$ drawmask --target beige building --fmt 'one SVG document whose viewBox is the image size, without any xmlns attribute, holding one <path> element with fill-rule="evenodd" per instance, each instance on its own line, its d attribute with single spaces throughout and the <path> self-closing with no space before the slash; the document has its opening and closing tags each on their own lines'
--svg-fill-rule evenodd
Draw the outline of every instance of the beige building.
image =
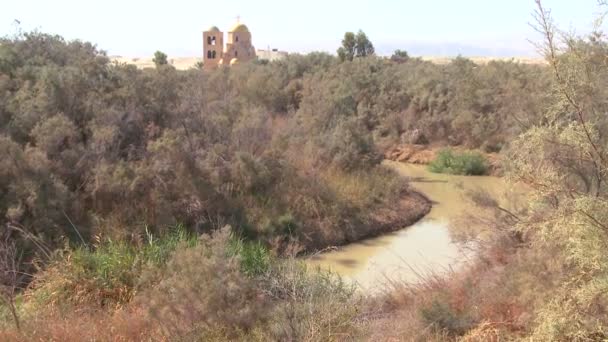
<svg viewBox="0 0 608 342">
<path fill-rule="evenodd" d="M 284 51 L 280 51 L 277 49 L 272 49 L 268 48 L 267 50 L 263 50 L 259 49 L 256 51 L 256 55 L 258 59 L 263 60 L 274 61 L 281 60 L 287 57 L 288 56 L 288 52 Z"/>
<path fill-rule="evenodd" d="M 247 26 L 238 21 L 228 32 L 226 45 L 224 47 L 224 34 L 215 26 L 204 32 L 203 35 L 204 70 L 210 70 L 225 65 L 233 65 L 244 62 L 250 61 L 256 57 L 256 51 L 252 44 L 252 39 L 251 34 Z"/>
</svg>

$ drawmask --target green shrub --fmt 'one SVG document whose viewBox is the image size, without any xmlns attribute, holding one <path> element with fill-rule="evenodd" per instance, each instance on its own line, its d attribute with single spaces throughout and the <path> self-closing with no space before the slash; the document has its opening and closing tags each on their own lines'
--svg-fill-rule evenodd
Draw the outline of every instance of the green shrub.
<svg viewBox="0 0 608 342">
<path fill-rule="evenodd" d="M 476 152 L 469 152 L 455 153 L 450 149 L 442 149 L 438 154 L 435 160 L 429 164 L 429 171 L 437 173 L 443 173 L 461 175 L 482 175 L 486 173 L 488 169 L 487 161 L 484 156 Z"/>
</svg>

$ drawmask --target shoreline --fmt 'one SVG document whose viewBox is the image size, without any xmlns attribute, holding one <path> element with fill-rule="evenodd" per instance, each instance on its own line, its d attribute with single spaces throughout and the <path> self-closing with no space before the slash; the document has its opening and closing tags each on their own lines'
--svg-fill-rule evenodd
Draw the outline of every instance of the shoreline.
<svg viewBox="0 0 608 342">
<path fill-rule="evenodd" d="M 399 200 L 399 204 L 393 208 L 381 208 L 371 215 L 375 221 L 369 224 L 378 227 L 351 238 L 346 238 L 341 241 L 336 241 L 332 243 L 321 244 L 321 247 L 304 249 L 301 256 L 305 258 L 324 253 L 331 250 L 335 250 L 352 244 L 379 237 L 383 235 L 406 229 L 414 225 L 426 217 L 432 208 L 433 202 L 423 193 L 410 187 L 407 191 Z"/>
</svg>

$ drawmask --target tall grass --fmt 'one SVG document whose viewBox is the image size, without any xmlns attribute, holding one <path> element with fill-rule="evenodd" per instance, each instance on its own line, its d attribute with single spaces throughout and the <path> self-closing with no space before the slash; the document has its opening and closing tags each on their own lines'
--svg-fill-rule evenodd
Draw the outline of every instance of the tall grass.
<svg viewBox="0 0 608 342">
<path fill-rule="evenodd" d="M 260 275 L 268 271 L 272 260 L 269 250 L 259 242 L 250 242 L 233 236 L 230 241 L 228 248 L 229 254 L 239 257 L 240 264 L 242 272 L 250 276 Z"/>
<path fill-rule="evenodd" d="M 196 236 L 187 232 L 182 225 L 173 226 L 163 237 L 156 237 L 149 233 L 146 234 L 146 240 L 143 245 L 138 246 L 122 241 L 107 240 L 93 247 L 82 247 L 72 250 L 66 250 L 53 261 L 50 266 L 35 279 L 26 294 L 30 298 L 29 309 L 34 310 L 44 306 L 63 307 L 76 306 L 106 307 L 119 306 L 128 302 L 133 298 L 143 270 L 147 267 L 159 267 L 165 264 L 173 252 L 180 246 L 193 246 L 197 244 Z"/>
<path fill-rule="evenodd" d="M 236 237 L 228 227 L 197 238 L 178 230 L 159 238 L 148 238 L 147 244 L 136 249 L 122 243 L 109 241 L 93 250 L 83 249 L 64 254 L 65 260 L 40 273 L 48 276 L 39 280 L 42 287 L 34 289 L 36 293 L 47 292 L 52 300 L 81 305 L 58 310 L 47 301 L 30 312 L 20 332 L 9 325 L 0 329 L 0 341 L 54 340 L 61 341 L 84 340 L 103 340 L 128 341 L 135 340 L 158 341 L 174 340 L 249 341 L 303 340 L 310 341 L 341 340 L 355 340 L 362 335 L 357 326 L 357 317 L 361 309 L 361 303 L 351 287 L 332 274 L 308 271 L 298 260 L 274 258 L 262 244 L 249 242 Z M 114 289 L 129 291 L 129 296 L 120 299 L 120 305 L 100 307 L 96 301 L 103 298 Z M 134 291 L 134 284 L 147 277 L 155 279 Z"/>
</svg>

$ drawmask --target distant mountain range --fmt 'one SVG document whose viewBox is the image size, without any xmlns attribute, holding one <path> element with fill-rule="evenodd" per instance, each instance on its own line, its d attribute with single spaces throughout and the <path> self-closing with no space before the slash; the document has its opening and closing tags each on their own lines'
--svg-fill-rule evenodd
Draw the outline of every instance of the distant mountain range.
<svg viewBox="0 0 608 342">
<path fill-rule="evenodd" d="M 391 55 L 396 49 L 406 50 L 411 56 L 456 56 L 460 55 L 467 56 L 508 57 L 539 57 L 532 46 L 527 47 L 517 46 L 497 46 L 485 47 L 455 43 L 436 43 L 411 42 L 400 44 L 383 44 L 381 43 L 376 45 L 376 53 L 380 55 Z"/>
</svg>

